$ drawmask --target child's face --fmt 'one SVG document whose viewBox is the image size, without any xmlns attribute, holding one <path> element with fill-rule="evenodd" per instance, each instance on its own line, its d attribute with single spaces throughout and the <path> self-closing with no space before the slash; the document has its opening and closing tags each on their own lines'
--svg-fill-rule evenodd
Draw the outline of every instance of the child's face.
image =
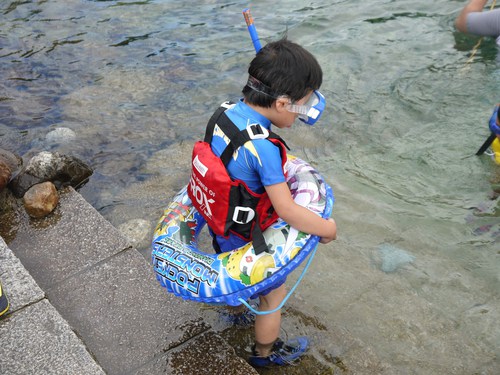
<svg viewBox="0 0 500 375">
<path fill-rule="evenodd" d="M 274 119 L 273 124 L 280 129 L 285 128 L 290 128 L 297 118 L 298 118 L 299 114 L 287 110 L 287 107 L 293 102 L 288 98 L 285 97 L 276 99 L 276 108 L 279 113 L 279 115 Z M 294 102 L 294 104 L 303 105 L 308 102 L 313 92 L 312 90 L 305 96 L 299 100 Z"/>
</svg>

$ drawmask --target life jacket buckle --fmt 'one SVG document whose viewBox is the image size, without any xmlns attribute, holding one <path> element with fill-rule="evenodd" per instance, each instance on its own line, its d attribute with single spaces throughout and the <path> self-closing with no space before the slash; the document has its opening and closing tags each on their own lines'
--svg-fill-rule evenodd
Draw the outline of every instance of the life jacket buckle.
<svg viewBox="0 0 500 375">
<path fill-rule="evenodd" d="M 250 139 L 265 139 L 269 137 L 269 131 L 265 128 L 263 127 L 259 124 L 250 124 L 252 125 L 248 125 L 246 129 L 248 134 L 249 134 Z"/>
<path fill-rule="evenodd" d="M 239 206 L 235 207 L 232 220 L 236 223 L 239 224 L 246 224 L 250 222 L 254 219 L 255 215 L 255 211 L 252 208 L 248 207 Z"/>
</svg>

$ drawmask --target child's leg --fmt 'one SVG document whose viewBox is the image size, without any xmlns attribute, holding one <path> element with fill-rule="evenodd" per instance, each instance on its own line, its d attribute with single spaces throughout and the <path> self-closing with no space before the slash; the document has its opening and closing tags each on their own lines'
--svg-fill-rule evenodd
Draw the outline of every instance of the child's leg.
<svg viewBox="0 0 500 375">
<path fill-rule="evenodd" d="M 279 336 L 281 320 L 281 309 L 271 314 L 257 315 L 255 321 L 255 335 L 256 347 L 255 349 L 258 355 L 265 357 L 269 355 L 274 343 Z M 282 285 L 263 296 L 259 296 L 260 302 L 259 309 L 260 311 L 273 310 L 282 302 L 286 295 L 286 289 L 284 283 Z"/>
</svg>

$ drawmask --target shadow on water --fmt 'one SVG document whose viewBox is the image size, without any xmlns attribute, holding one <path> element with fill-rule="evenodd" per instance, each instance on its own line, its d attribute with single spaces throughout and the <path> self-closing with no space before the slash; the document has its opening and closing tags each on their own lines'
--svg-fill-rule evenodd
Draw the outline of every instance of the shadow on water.
<svg viewBox="0 0 500 375">
<path fill-rule="evenodd" d="M 396 13 L 390 16 L 377 18 L 367 19 L 366 18 L 365 22 L 374 23 L 374 24 L 379 23 L 383 23 L 401 18 L 427 18 L 432 17 L 432 15 L 424 13 L 417 12 L 415 13 L 408 12 L 404 12 L 402 13 Z M 433 16 L 436 17 L 438 16 Z"/>
</svg>

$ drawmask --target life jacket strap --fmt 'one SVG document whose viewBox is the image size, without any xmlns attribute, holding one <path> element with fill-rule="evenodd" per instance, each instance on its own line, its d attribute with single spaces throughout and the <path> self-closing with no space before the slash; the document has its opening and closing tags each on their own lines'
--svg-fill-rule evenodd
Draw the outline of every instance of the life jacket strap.
<svg viewBox="0 0 500 375">
<path fill-rule="evenodd" d="M 252 234 L 254 251 L 256 255 L 258 255 L 264 252 L 266 252 L 270 253 L 270 251 L 269 247 L 264 238 L 263 233 L 258 223 L 255 223 L 254 228 Z"/>
</svg>

